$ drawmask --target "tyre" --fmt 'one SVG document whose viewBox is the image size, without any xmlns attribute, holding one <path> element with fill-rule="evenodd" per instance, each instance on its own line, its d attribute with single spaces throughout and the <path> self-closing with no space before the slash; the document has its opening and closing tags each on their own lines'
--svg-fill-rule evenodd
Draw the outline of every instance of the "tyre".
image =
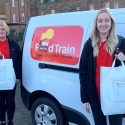
<svg viewBox="0 0 125 125">
<path fill-rule="evenodd" d="M 48 98 L 42 97 L 38 99 L 33 103 L 33 105 L 31 109 L 31 116 L 33 124 L 34 125 L 64 125 L 64 118 L 62 113 L 58 105 L 52 100 Z"/>
</svg>

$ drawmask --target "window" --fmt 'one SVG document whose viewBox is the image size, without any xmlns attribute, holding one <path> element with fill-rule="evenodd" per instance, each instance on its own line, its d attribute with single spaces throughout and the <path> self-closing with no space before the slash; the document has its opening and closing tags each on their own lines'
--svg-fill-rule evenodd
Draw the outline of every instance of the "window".
<svg viewBox="0 0 125 125">
<path fill-rule="evenodd" d="M 92 4 L 89 5 L 89 10 L 94 10 L 94 5 Z"/>
<path fill-rule="evenodd" d="M 16 16 L 14 12 L 13 17 L 13 23 L 16 23 Z"/>
<path fill-rule="evenodd" d="M 43 2 L 44 4 L 44 0 L 40 0 L 42 4 Z"/>
<path fill-rule="evenodd" d="M 41 4 L 44 3 L 52 2 L 57 1 L 62 1 L 60 0 L 40 0 Z"/>
<path fill-rule="evenodd" d="M 110 8 L 110 3 L 108 2 L 106 2 L 105 5 L 106 8 Z"/>
<path fill-rule="evenodd" d="M 54 14 L 55 12 L 55 10 L 53 9 L 49 11 L 51 12 L 49 13 Z"/>
<path fill-rule="evenodd" d="M 119 6 L 118 2 L 115 2 L 114 4 L 114 8 L 119 8 Z"/>
<path fill-rule="evenodd" d="M 57 1 L 62 1 L 60 0 L 40 0 L 41 3 L 45 3 Z"/>
<path fill-rule="evenodd" d="M 21 6 L 24 6 L 24 0 L 21 0 Z"/>
<path fill-rule="evenodd" d="M 12 0 L 12 7 L 15 7 L 15 0 Z"/>
<path fill-rule="evenodd" d="M 21 22 L 25 22 L 25 14 L 23 12 L 21 15 Z"/>
<path fill-rule="evenodd" d="M 75 7 L 76 11 L 79 11 L 81 9 L 79 8 L 81 7 L 77 6 Z"/>
</svg>

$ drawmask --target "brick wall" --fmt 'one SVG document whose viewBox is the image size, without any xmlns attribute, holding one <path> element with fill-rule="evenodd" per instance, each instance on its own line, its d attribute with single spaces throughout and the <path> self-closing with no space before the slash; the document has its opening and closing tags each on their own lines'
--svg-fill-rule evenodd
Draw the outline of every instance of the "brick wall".
<svg viewBox="0 0 125 125">
<path fill-rule="evenodd" d="M 24 2 L 24 6 L 21 6 L 20 1 L 21 0 L 15 0 L 15 7 L 12 7 L 12 4 L 10 0 L 5 0 L 5 13 L 8 25 L 9 24 L 11 24 L 10 29 L 16 29 L 17 32 L 21 31 L 24 27 L 26 22 L 27 22 L 31 16 L 30 11 L 30 0 L 24 0 L 25 4 Z M 13 14 L 15 14 L 16 20 L 15 24 L 17 25 L 13 24 Z M 25 22 L 22 22 L 22 13 L 24 13 L 24 20 Z"/>
<path fill-rule="evenodd" d="M 10 3 L 8 2 L 6 2 L 5 5 L 6 10 L 5 11 L 6 18 L 7 22 L 10 22 L 11 18 L 10 14 L 11 15 L 10 7 Z"/>
<path fill-rule="evenodd" d="M 38 7 L 39 13 L 43 13 L 42 12 L 46 14 L 50 13 L 52 11 L 50 10 L 55 10 L 56 13 L 66 12 L 70 12 L 75 11 L 78 9 L 79 10 L 87 10 L 87 6 L 85 6 L 89 4 L 89 0 L 64 0 L 66 1 L 55 2 L 51 2 L 43 4 L 38 4 Z"/>
<path fill-rule="evenodd" d="M 30 8 L 31 16 L 34 16 L 39 15 L 38 10 L 37 4 L 38 5 L 40 5 L 40 0 L 30 0 Z"/>
<path fill-rule="evenodd" d="M 110 8 L 114 8 L 114 3 L 118 1 L 119 7 L 125 7 L 125 0 L 64 0 L 52 2 L 44 3 L 40 3 L 40 0 L 23 0 L 25 1 L 25 5 L 24 7 L 20 7 L 19 0 L 15 0 L 16 4 L 16 7 L 12 8 L 10 2 L 10 0 L 5 0 L 5 12 L 7 20 L 7 22 L 12 22 L 12 16 L 14 12 L 16 15 L 16 19 L 17 23 L 21 23 L 20 20 L 21 22 L 20 16 L 22 12 L 25 12 L 25 19 L 26 21 L 32 16 L 47 14 L 52 13 L 58 13 L 67 12 L 78 11 L 89 10 L 90 8 L 90 7 L 95 9 L 99 9 L 104 7 L 106 2 L 109 2 L 110 4 Z M 21 29 L 20 27 L 19 29 Z"/>
<path fill-rule="evenodd" d="M 5 13 L 4 0 L 0 0 L 0 14 L 4 15 Z"/>
<path fill-rule="evenodd" d="M 125 0 L 65 0 L 63 1 L 64 0 L 56 2 L 50 2 L 41 4 L 40 2 L 37 2 L 37 6 L 39 15 L 43 14 L 47 14 L 52 12 L 53 9 L 55 12 L 56 13 L 67 12 L 76 11 L 81 10 L 79 11 L 85 10 L 89 10 L 91 5 L 91 7 L 94 7 L 94 9 L 99 9 L 105 7 L 105 4 L 109 2 L 110 4 L 110 8 L 114 8 L 114 3 L 117 2 L 118 2 L 120 8 L 121 7 L 125 7 Z"/>
</svg>

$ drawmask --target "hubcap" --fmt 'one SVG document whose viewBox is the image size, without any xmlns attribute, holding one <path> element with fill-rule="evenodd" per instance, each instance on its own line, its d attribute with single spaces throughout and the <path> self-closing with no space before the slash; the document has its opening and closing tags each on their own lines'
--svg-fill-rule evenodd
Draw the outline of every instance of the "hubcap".
<svg viewBox="0 0 125 125">
<path fill-rule="evenodd" d="M 39 125 L 57 125 L 57 120 L 56 116 L 54 112 L 49 106 L 42 104 L 43 105 L 39 105 L 36 109 L 35 112 L 35 116 L 36 124 Z"/>
</svg>

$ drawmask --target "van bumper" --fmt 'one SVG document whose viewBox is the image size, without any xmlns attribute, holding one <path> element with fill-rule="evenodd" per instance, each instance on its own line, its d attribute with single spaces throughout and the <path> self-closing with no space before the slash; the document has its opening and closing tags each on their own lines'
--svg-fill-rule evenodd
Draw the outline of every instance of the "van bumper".
<svg viewBox="0 0 125 125">
<path fill-rule="evenodd" d="M 30 92 L 29 92 L 25 89 L 23 85 L 21 85 L 21 95 L 22 101 L 25 107 L 30 110 L 29 100 L 30 96 Z"/>
</svg>

